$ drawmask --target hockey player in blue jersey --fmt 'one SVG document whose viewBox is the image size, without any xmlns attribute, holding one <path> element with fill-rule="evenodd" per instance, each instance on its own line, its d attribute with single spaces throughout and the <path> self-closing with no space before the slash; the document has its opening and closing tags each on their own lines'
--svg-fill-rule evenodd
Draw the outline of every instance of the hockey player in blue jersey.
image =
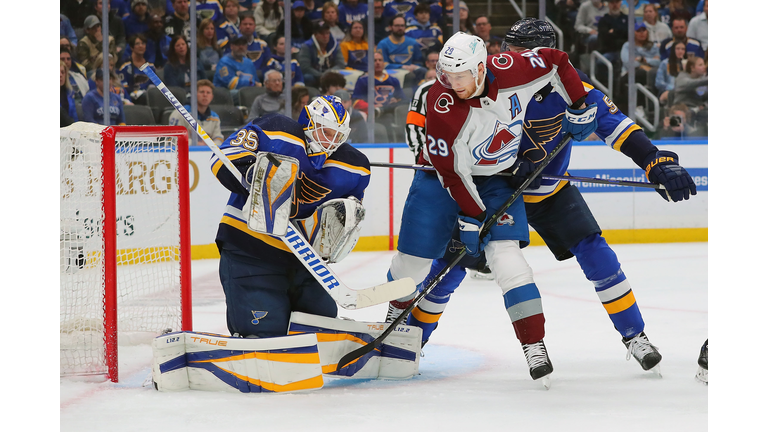
<svg viewBox="0 0 768 432">
<path fill-rule="evenodd" d="M 661 360 L 661 355 L 644 334 L 644 322 L 628 281 L 615 254 L 601 235 L 602 231 L 577 188 L 562 180 L 545 180 L 538 177 L 523 194 L 528 222 L 543 239 L 558 261 L 575 256 L 587 279 L 594 284 L 597 295 L 613 323 L 630 355 L 636 359 L 644 370 L 653 369 Z M 641 128 L 620 112 L 610 99 L 590 85 L 586 76 L 580 73 L 589 91 L 586 104 L 596 103 L 598 107 L 596 133 L 607 145 L 631 158 L 637 165 L 645 170 L 650 182 L 663 184 L 666 189 L 658 191 L 665 200 L 682 201 L 696 194 L 696 187 L 687 171 L 679 165 L 677 154 L 667 151 L 661 151 L 652 144 Z M 566 102 L 548 85 L 539 91 L 528 107 L 525 119 L 525 134 L 520 146 L 517 161 L 509 171 L 514 173 L 509 182 L 513 188 L 518 188 L 550 150 L 562 140 L 563 134 L 559 127 Z M 413 310 L 407 321 L 408 325 L 417 325 L 423 329 L 423 343 L 427 342 L 451 296 L 465 276 L 465 269 L 483 269 L 486 265 L 482 255 L 476 258 L 465 257 Z M 515 23 L 507 34 L 502 51 L 512 50 L 520 52 L 539 47 L 554 47 L 555 33 L 548 23 L 535 19 L 525 19 Z M 564 175 L 569 163 L 570 147 L 566 147 L 544 169 L 543 174 Z M 446 267 L 461 245 L 454 239 L 447 249 L 445 257 L 434 261 L 427 281 Z M 397 312 L 390 303 L 390 314 L 396 316 Z"/>
<path fill-rule="evenodd" d="M 233 176 L 214 154 L 211 161 L 212 172 L 231 193 L 215 239 L 221 255 L 219 273 L 226 298 L 228 330 L 244 337 L 269 337 L 286 335 L 291 311 L 298 311 L 320 316 L 337 317 L 337 304 L 280 238 L 249 230 L 243 211 L 249 196 L 249 187 Z M 252 180 L 254 170 L 248 171 L 261 151 L 295 158 L 299 165 L 290 220 L 296 222 L 299 230 L 303 230 L 301 220 L 313 217 L 319 206 L 333 199 L 350 199 L 361 201 L 370 176 L 369 162 L 362 153 L 345 143 L 350 131 L 349 117 L 339 99 L 333 96 L 322 96 L 305 107 L 297 122 L 277 113 L 256 119 L 228 137 L 220 147 L 222 151 L 248 181 Z"/>
</svg>

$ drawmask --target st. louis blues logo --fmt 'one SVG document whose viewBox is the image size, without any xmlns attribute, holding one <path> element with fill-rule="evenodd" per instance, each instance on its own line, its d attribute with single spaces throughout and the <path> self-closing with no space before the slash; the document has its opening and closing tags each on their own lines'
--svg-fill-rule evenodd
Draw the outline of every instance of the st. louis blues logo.
<svg viewBox="0 0 768 432">
<path fill-rule="evenodd" d="M 259 320 L 260 320 L 266 317 L 268 313 L 268 311 L 252 311 L 254 318 L 251 322 L 252 324 L 257 325 L 259 324 Z"/>
<path fill-rule="evenodd" d="M 475 165 L 496 165 L 516 156 L 520 142 L 522 133 L 522 121 L 517 121 L 508 125 L 501 123 L 497 119 L 493 134 L 482 143 L 473 149 L 473 155 L 477 161 Z"/>
<path fill-rule="evenodd" d="M 506 225 L 513 226 L 515 223 L 513 216 L 509 215 L 508 213 L 504 213 L 498 220 L 497 222 L 497 226 L 502 226 Z"/>
</svg>

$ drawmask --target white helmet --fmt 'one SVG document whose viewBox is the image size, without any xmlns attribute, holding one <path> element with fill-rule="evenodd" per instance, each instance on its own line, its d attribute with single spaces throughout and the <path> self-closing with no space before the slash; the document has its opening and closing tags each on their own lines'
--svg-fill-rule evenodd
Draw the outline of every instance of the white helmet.
<svg viewBox="0 0 768 432">
<path fill-rule="evenodd" d="M 444 72 L 455 73 L 470 70 L 475 80 L 479 91 L 480 87 L 478 78 L 484 79 L 484 75 L 479 78 L 478 66 L 481 62 L 486 67 L 487 52 L 485 42 L 479 37 L 462 32 L 458 32 L 450 37 L 441 50 L 436 68 L 438 80 L 444 87 L 449 89 L 453 88 Z"/>
<path fill-rule="evenodd" d="M 298 121 L 304 129 L 308 144 L 311 153 L 327 153 L 329 157 L 338 147 L 346 141 L 351 132 L 349 115 L 343 106 L 339 97 L 326 95 L 318 97 L 304 108 L 299 116 Z"/>
</svg>

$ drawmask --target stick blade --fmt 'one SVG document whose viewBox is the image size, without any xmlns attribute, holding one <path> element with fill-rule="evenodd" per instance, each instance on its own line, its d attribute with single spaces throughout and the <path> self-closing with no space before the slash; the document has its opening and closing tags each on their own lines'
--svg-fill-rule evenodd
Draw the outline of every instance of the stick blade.
<svg viewBox="0 0 768 432">
<path fill-rule="evenodd" d="M 335 294 L 334 300 L 345 309 L 359 309 L 384 303 L 404 297 L 416 291 L 416 285 L 412 278 L 404 278 L 375 286 L 357 290 L 350 289 L 344 290 L 333 289 L 331 294 Z"/>
</svg>

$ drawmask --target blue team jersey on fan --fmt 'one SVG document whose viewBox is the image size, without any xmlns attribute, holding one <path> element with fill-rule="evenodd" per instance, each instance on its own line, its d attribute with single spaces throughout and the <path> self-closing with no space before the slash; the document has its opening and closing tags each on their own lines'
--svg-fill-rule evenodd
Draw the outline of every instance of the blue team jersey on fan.
<svg viewBox="0 0 768 432">
<path fill-rule="evenodd" d="M 391 36 L 381 40 L 377 46 L 377 50 L 381 52 L 384 58 L 384 61 L 388 63 L 387 68 L 390 69 L 400 68 L 404 65 L 423 64 L 421 46 L 418 41 L 405 35 L 403 42 L 398 44 L 393 41 Z"/>
<path fill-rule="evenodd" d="M 346 30 L 354 21 L 359 21 L 366 25 L 367 25 L 367 19 L 368 7 L 367 3 L 360 2 L 354 7 L 350 6 L 342 2 L 338 4 L 339 16 L 339 25 Z"/>
<path fill-rule="evenodd" d="M 227 138 L 220 147 L 229 160 L 244 174 L 255 161 L 257 152 L 268 152 L 293 157 L 299 161 L 299 171 L 295 184 L 292 219 L 310 217 L 320 205 L 328 200 L 353 196 L 361 200 L 370 178 L 370 166 L 367 157 L 348 144 L 343 144 L 329 157 L 324 153 L 307 155 L 303 128 L 298 122 L 279 114 L 272 114 L 258 118 Z M 242 211 L 250 192 L 235 178 L 214 154 L 211 159 L 211 170 L 225 187 L 232 192 L 219 226 L 216 241 L 229 243 L 249 254 L 271 261 L 285 263 L 294 260 L 297 267 L 301 265 L 280 238 L 255 232 L 249 229 Z"/>
<path fill-rule="evenodd" d="M 552 91 L 539 102 L 532 100 L 528 105 L 525 118 L 523 137 L 520 144 L 519 154 L 539 163 L 563 138 L 561 125 L 567 104 L 560 94 Z M 603 142 L 618 152 L 631 132 L 642 129 L 619 110 L 613 101 L 586 81 L 586 77 L 581 73 L 584 85 L 588 92 L 585 103 L 589 105 L 593 103 L 597 104 L 597 117 L 598 129 L 594 132 Z M 565 181 L 543 179 L 540 187 L 534 191 L 527 190 L 524 194 L 524 202 L 539 202 L 565 186 Z M 543 175 L 565 175 L 570 161 L 571 145 L 567 145 L 543 170 Z"/>
</svg>

